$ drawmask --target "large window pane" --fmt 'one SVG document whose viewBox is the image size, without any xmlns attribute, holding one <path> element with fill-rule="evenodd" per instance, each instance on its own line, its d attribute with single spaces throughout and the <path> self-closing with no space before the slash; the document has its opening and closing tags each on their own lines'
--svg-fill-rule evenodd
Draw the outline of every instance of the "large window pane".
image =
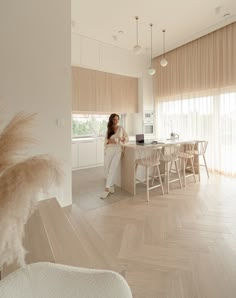
<svg viewBox="0 0 236 298">
<path fill-rule="evenodd" d="M 107 125 L 109 118 L 110 115 L 106 114 L 106 115 L 97 114 L 99 115 L 93 114 L 73 114 L 72 117 L 72 137 L 77 137 L 94 136 L 92 137 L 99 136 L 105 136 L 106 131 L 107 129 Z M 124 126 L 125 120 L 125 115 L 120 115 L 120 125 Z"/>
</svg>

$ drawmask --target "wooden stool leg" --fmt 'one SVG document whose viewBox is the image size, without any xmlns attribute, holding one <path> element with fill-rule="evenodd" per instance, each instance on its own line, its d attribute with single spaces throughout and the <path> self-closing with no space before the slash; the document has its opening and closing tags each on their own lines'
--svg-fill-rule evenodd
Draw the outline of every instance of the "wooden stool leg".
<svg viewBox="0 0 236 298">
<path fill-rule="evenodd" d="M 149 201 L 149 167 L 147 167 L 146 170 L 146 181 L 147 189 L 146 187 L 147 197 L 147 201 Z"/>
<path fill-rule="evenodd" d="M 152 182 L 152 186 L 153 186 L 155 178 L 156 170 L 156 165 L 153 170 L 153 175 Z"/>
<path fill-rule="evenodd" d="M 200 154 L 198 157 L 198 171 L 199 183 L 200 181 L 200 173 L 201 169 L 200 164 Z"/>
<path fill-rule="evenodd" d="M 159 166 L 157 166 L 157 171 L 160 183 L 161 187 L 162 193 L 164 196 L 164 191 L 161 177 Z"/>
<path fill-rule="evenodd" d="M 135 182 L 135 183 L 134 187 L 135 185 L 134 190 L 134 196 L 136 196 L 136 185 L 137 181 L 136 178 L 138 165 L 137 163 L 135 166 L 135 180 L 134 178 Z"/>
<path fill-rule="evenodd" d="M 194 177 L 195 182 L 197 182 L 196 179 L 195 171 L 194 166 L 194 162 L 193 161 L 194 157 L 190 158 L 192 169 Z"/>
<path fill-rule="evenodd" d="M 175 161 L 176 172 L 177 172 L 178 177 L 180 185 L 180 188 L 182 188 L 182 183 L 181 179 L 178 165 L 177 161 Z"/>
<path fill-rule="evenodd" d="M 187 161 L 184 157 L 183 162 L 183 180 L 184 184 L 183 182 L 184 185 L 182 186 L 186 187 L 186 172 L 185 174 L 186 168 L 186 163 Z"/>
<path fill-rule="evenodd" d="M 207 173 L 208 178 L 209 178 L 209 174 L 207 164 L 206 162 L 205 155 L 203 155 L 203 158 L 205 166 Z"/>
<path fill-rule="evenodd" d="M 169 164 L 167 161 L 167 193 L 169 193 Z"/>
</svg>

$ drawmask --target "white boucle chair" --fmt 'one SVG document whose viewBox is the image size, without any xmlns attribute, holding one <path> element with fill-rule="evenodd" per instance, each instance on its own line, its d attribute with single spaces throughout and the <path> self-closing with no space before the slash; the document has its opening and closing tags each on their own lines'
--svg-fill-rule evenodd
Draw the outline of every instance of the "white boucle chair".
<svg viewBox="0 0 236 298">
<path fill-rule="evenodd" d="M 125 279 L 119 274 L 115 272 L 106 270 L 102 270 L 88 269 L 69 266 L 45 262 L 40 262 L 25 266 L 12 273 L 0 281 L 0 298 L 132 298 L 132 293 Z"/>
</svg>

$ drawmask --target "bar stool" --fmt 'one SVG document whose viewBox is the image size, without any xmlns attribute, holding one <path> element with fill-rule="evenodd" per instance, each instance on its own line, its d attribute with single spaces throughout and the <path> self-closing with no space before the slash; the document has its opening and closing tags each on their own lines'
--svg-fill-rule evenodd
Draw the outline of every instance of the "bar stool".
<svg viewBox="0 0 236 298">
<path fill-rule="evenodd" d="M 153 146 L 141 147 L 143 146 L 137 146 L 137 150 L 138 157 L 135 161 L 135 184 L 142 183 L 146 185 L 147 201 L 149 201 L 149 191 L 155 188 L 160 187 L 161 187 L 162 194 L 164 194 L 164 191 L 159 168 L 160 163 L 161 147 Z M 154 177 L 157 178 L 158 176 L 159 183 L 155 185 L 150 186 L 150 177 L 153 178 L 153 175 L 150 175 L 150 168 L 157 169 L 157 175 Z M 138 166 L 140 166 L 144 167 L 146 171 L 146 175 L 145 179 L 141 179 L 143 180 L 137 178 L 137 170 Z"/>
<path fill-rule="evenodd" d="M 164 164 L 164 174 L 162 174 L 165 178 L 167 186 L 167 193 L 169 193 L 169 185 L 174 182 L 179 181 L 180 187 L 181 188 L 182 188 L 182 184 L 179 169 L 178 164 L 179 158 L 180 144 L 170 144 L 166 146 L 165 145 L 164 150 L 161 155 L 161 160 Z M 172 174 L 172 173 L 176 174 L 177 172 L 177 178 L 170 180 L 170 174 Z M 175 165 L 175 170 L 173 169 L 172 168 L 173 162 Z"/>
<path fill-rule="evenodd" d="M 184 188 L 186 185 L 186 178 L 192 176 L 194 177 L 195 182 L 197 182 L 196 179 L 195 171 L 194 166 L 194 162 L 195 146 L 196 142 L 189 142 L 191 143 L 186 143 L 183 145 L 183 151 L 180 151 L 179 153 L 179 157 L 182 161 L 183 168 L 183 172 Z M 186 175 L 186 170 L 188 171 L 189 169 L 189 173 L 190 174 Z M 190 162 L 189 166 L 188 163 L 188 162 Z"/>
<path fill-rule="evenodd" d="M 198 168 L 199 182 L 200 180 L 200 166 L 204 166 L 206 169 L 207 175 L 209 179 L 209 174 L 207 165 L 205 155 L 208 143 L 208 141 L 197 141 L 197 151 L 196 149 L 194 153 L 197 157 L 198 155 Z M 202 156 L 204 163 L 205 164 L 200 164 L 199 159 L 200 156 Z"/>
</svg>

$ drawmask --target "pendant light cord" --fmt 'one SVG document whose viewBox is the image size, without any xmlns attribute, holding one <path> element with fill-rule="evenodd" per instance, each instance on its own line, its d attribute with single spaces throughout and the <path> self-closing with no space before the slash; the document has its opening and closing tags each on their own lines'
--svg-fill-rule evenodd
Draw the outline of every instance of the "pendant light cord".
<svg viewBox="0 0 236 298">
<path fill-rule="evenodd" d="M 152 66 L 152 28 L 153 24 L 152 23 L 150 24 L 151 30 L 151 50 L 150 63 L 151 63 L 150 66 Z"/>
<path fill-rule="evenodd" d="M 136 21 L 136 43 L 138 46 L 138 23 L 139 17 L 137 16 L 135 17 Z"/>
<path fill-rule="evenodd" d="M 162 30 L 163 34 L 163 56 L 165 59 L 165 29 Z"/>
<path fill-rule="evenodd" d="M 154 24 L 150 23 L 151 42 L 151 49 L 150 53 L 151 51 L 150 60 L 150 67 L 148 69 L 148 74 L 152 76 L 155 75 L 156 71 L 154 67 L 153 69 L 152 63 L 153 65 L 152 61 L 153 63 L 152 58 L 152 29 L 153 25 Z"/>
</svg>

